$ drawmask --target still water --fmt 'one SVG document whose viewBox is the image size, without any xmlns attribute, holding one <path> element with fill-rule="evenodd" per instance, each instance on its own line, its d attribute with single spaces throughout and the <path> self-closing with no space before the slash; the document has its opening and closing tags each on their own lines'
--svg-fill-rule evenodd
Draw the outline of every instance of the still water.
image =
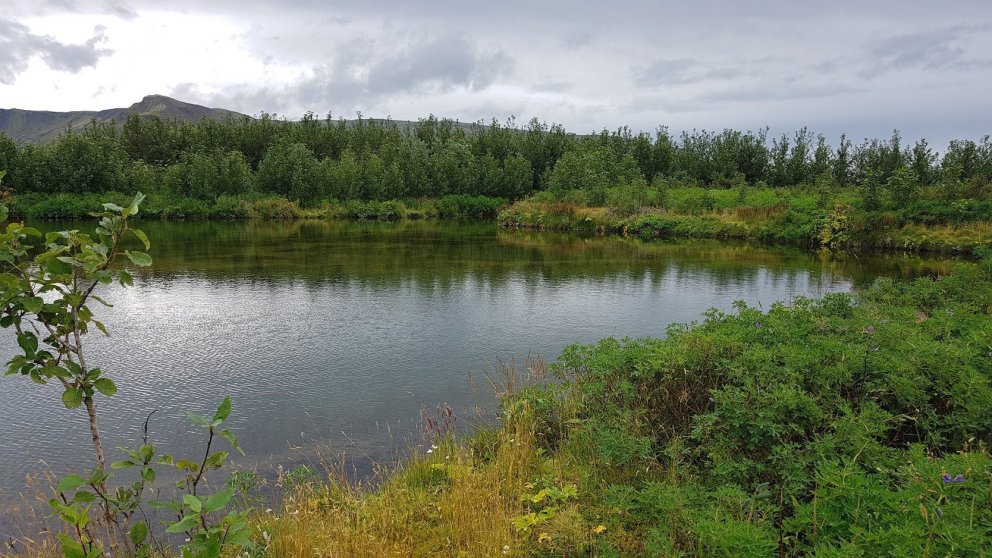
<svg viewBox="0 0 992 558">
<path fill-rule="evenodd" d="M 829 258 L 803 251 L 711 242 L 644 243 L 626 239 L 498 231 L 492 224 L 455 225 L 426 222 L 371 224 L 303 223 L 145 223 L 155 265 L 137 276 L 134 288 L 107 287 L 102 295 L 115 307 L 91 306 L 112 334 L 108 339 L 91 333 L 88 360 L 118 382 L 118 395 L 98 400 L 106 448 L 138 445 L 143 417 L 155 408 L 150 434 L 162 451 L 182 456 L 203 436 L 183 418 L 187 410 L 208 415 L 226 394 L 234 400 L 231 424 L 248 455 L 236 463 L 263 470 L 304 458 L 315 445 L 347 453 L 355 460 L 387 462 L 416 438 L 421 409 L 448 402 L 465 425 L 492 415 L 493 399 L 482 373 L 495 362 L 536 354 L 552 360 L 567 343 L 594 341 L 607 336 L 663 336 L 669 323 L 697 320 L 711 306 L 728 312 L 737 299 L 755 305 L 865 286 L 880 276 L 906 276 L 946 272 L 952 262 L 899 256 Z M 65 410 L 56 386 L 38 386 L 19 376 L 0 378 L 0 507 L 28 493 L 27 474 L 41 470 L 64 473 L 75 456 L 90 457 L 85 412 Z M 10 330 L 0 330 L 0 355 L 5 362 L 17 349 Z M 59 223 L 59 227 L 87 228 L 86 224 Z M 108 461 L 121 458 L 111 448 Z"/>
</svg>

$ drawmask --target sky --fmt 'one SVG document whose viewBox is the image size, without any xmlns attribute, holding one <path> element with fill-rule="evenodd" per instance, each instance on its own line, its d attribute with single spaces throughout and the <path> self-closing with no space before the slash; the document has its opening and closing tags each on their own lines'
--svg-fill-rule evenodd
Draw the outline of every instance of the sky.
<svg viewBox="0 0 992 558">
<path fill-rule="evenodd" d="M 165 94 L 181 100 L 255 115 L 265 112 L 293 119 L 307 113 L 415 120 L 431 114 L 467 122 L 515 119 L 521 124 L 535 117 L 580 133 L 626 125 L 634 130 L 769 129 L 773 135 L 807 126 L 831 139 L 845 132 L 854 139 L 889 136 L 896 128 L 908 139 L 924 137 L 939 145 L 952 138 L 977 139 L 992 132 L 992 3 L 988 0 L 833 0 L 827 3 L 790 0 L 601 1 L 573 0 L 436 1 L 322 0 L 0 0 L 0 108 L 69 111 L 126 107 L 149 94 Z"/>
</svg>

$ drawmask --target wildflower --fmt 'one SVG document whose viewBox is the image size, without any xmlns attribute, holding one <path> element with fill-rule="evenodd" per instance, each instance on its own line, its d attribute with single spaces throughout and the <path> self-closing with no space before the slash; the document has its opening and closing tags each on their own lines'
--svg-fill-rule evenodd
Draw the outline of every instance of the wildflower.
<svg viewBox="0 0 992 558">
<path fill-rule="evenodd" d="M 755 322 L 754 324 L 755 328 L 760 329 L 762 328 L 762 324 L 759 322 Z"/>
<path fill-rule="evenodd" d="M 268 508 L 264 511 L 267 513 L 271 513 L 273 512 L 272 508 Z"/>
<path fill-rule="evenodd" d="M 954 477 L 953 482 L 957 483 L 961 483 L 965 482 L 965 478 L 963 474 L 959 474 Z"/>
<path fill-rule="evenodd" d="M 874 334 L 875 330 L 874 326 L 867 326 L 863 331 L 863 333 L 870 335 Z"/>
<path fill-rule="evenodd" d="M 431 454 L 433 451 L 433 449 L 428 449 L 426 452 L 427 454 Z"/>
<path fill-rule="evenodd" d="M 509 545 L 504 545 L 502 552 L 504 555 L 509 554 L 510 549 Z"/>
<path fill-rule="evenodd" d="M 950 474 L 948 473 L 944 473 L 942 479 L 943 483 L 946 484 L 951 482 L 952 478 Z"/>
</svg>

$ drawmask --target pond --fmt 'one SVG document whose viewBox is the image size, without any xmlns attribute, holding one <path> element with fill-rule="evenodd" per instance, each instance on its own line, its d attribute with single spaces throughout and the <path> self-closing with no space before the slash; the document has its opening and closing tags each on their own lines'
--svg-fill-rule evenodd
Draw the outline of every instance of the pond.
<svg viewBox="0 0 992 558">
<path fill-rule="evenodd" d="M 234 222 L 150 223 L 142 224 L 152 241 L 153 266 L 137 275 L 134 288 L 107 287 L 102 294 L 114 308 L 92 307 L 112 335 L 91 334 L 88 360 L 118 382 L 119 394 L 98 400 L 106 448 L 138 445 L 143 418 L 154 409 L 150 434 L 161 450 L 179 456 L 197 447 L 202 434 L 186 422 L 183 412 L 210 413 L 226 394 L 233 399 L 232 425 L 248 454 L 237 465 L 272 471 L 276 465 L 312 459 L 315 446 L 346 453 L 357 463 L 392 463 L 398 452 L 416 441 L 422 409 L 449 403 L 463 427 L 490 420 L 496 404 L 483 373 L 497 362 L 539 355 L 552 360 L 566 344 L 616 337 L 664 336 L 668 324 L 696 320 L 710 307 L 730 312 L 736 299 L 765 307 L 776 301 L 862 287 L 881 276 L 904 277 L 947 272 L 953 262 L 905 256 L 830 256 L 797 250 L 702 241 L 644 243 L 633 239 L 500 231 L 494 225 L 409 222 L 395 224 Z M 37 386 L 20 376 L 0 378 L 0 508 L 32 491 L 28 476 L 45 470 L 63 474 L 76 456 L 91 457 L 84 411 L 64 409 L 57 386 Z M 6 362 L 17 350 L 11 330 L 1 330 L 0 353 Z M 89 224 L 45 223 L 44 228 L 89 228 Z M 111 449 L 108 460 L 121 458 Z"/>
</svg>

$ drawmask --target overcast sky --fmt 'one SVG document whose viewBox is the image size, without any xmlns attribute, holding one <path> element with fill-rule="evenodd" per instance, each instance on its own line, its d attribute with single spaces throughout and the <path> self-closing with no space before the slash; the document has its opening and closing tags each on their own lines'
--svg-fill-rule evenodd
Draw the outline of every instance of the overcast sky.
<svg viewBox="0 0 992 558">
<path fill-rule="evenodd" d="M 833 138 L 845 131 L 855 138 L 885 136 L 898 127 L 909 138 L 925 136 L 940 144 L 953 137 L 976 139 L 992 132 L 992 0 L 832 0 L 827 2 L 722 0 L 615 2 L 576 0 L 443 1 L 189 0 L 0 0 L 0 109 L 89 110 L 127 106 L 152 93 L 253 114 L 263 111 L 295 119 L 310 109 L 319 114 L 417 119 L 432 114 L 466 121 L 535 117 L 581 132 L 624 125 L 643 131 L 666 125 L 673 130 L 771 127 L 773 134 L 806 125 Z"/>
</svg>

